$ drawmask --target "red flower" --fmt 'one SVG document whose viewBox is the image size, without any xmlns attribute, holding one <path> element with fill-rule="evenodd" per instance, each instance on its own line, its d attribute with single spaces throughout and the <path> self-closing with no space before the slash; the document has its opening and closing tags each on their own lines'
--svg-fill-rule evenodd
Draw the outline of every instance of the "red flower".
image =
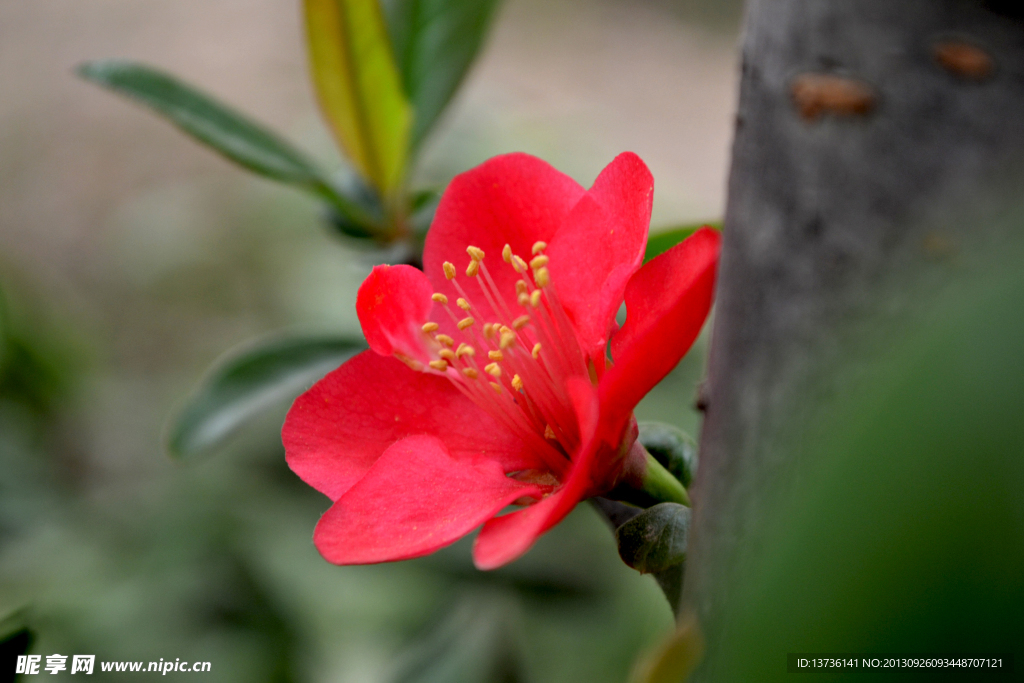
<svg viewBox="0 0 1024 683">
<path fill-rule="evenodd" d="M 484 524 L 474 547 L 475 563 L 482 569 L 495 568 L 518 557 L 584 498 L 605 493 L 622 481 L 642 475 L 645 466 L 632 413 L 637 402 L 678 363 L 697 335 L 710 309 L 720 237 L 706 228 L 642 267 L 654 186 L 649 170 L 635 154 L 623 153 L 604 169 L 589 191 L 539 159 L 521 153 L 497 157 L 455 178 L 442 198 L 424 248 L 425 273 L 408 266 L 376 266 L 358 291 L 357 311 L 370 349 L 351 359 L 296 400 L 284 424 L 283 437 L 290 468 L 335 502 L 318 523 L 313 541 L 328 562 L 358 564 L 407 559 L 431 553 Z M 627 319 L 619 330 L 614 319 L 624 299 Z M 513 502 L 527 507 L 502 516 L 494 516 Z"/>
</svg>

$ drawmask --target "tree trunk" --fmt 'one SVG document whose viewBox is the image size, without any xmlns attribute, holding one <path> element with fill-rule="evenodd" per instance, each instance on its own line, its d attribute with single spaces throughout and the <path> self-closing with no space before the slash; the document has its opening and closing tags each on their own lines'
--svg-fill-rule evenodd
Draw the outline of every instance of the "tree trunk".
<svg viewBox="0 0 1024 683">
<path fill-rule="evenodd" d="M 702 391 L 706 409 L 694 495 L 695 511 L 683 604 L 698 614 L 710 651 L 698 679 L 715 681 L 713 650 L 717 640 L 728 637 L 729 625 L 718 618 L 729 598 L 729 576 L 767 499 L 766 483 L 785 486 L 794 464 L 776 436 L 794 422 L 792 398 L 812 392 L 819 406 L 842 387 L 832 380 L 809 382 L 850 350 L 851 339 L 881 305 L 895 318 L 913 304 L 913 295 L 893 291 L 894 273 L 910 271 L 941 279 L 972 244 L 988 238 L 971 218 L 998 208 L 1008 197 L 992 190 L 1016 175 L 1024 158 L 1024 26 L 1021 3 L 972 0 L 750 0 L 745 20 L 741 85 L 708 378 Z"/>
</svg>

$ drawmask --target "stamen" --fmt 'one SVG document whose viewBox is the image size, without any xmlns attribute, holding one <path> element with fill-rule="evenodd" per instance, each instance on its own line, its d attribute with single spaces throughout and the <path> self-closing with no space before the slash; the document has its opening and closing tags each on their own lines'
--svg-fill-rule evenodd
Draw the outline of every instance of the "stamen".
<svg viewBox="0 0 1024 683">
<path fill-rule="evenodd" d="M 466 271 L 466 275 L 470 277 L 474 277 L 478 274 L 480 267 L 480 261 L 475 260 L 471 260 L 468 266 Z"/>
<path fill-rule="evenodd" d="M 435 302 L 439 303 L 443 305 L 448 305 L 448 300 L 447 296 L 442 293 L 433 293 L 431 298 Z"/>
<path fill-rule="evenodd" d="M 477 247 L 470 245 L 466 250 L 472 260 L 477 261 L 482 261 L 485 257 L 485 252 Z"/>
<path fill-rule="evenodd" d="M 448 369 L 448 362 L 444 360 L 432 360 L 427 364 L 432 368 L 443 372 Z"/>
<path fill-rule="evenodd" d="M 532 248 L 531 253 L 535 255 L 547 248 L 547 243 L 543 241 L 538 241 L 533 244 Z"/>
<path fill-rule="evenodd" d="M 550 283 L 550 275 L 548 269 L 542 266 L 534 272 L 534 279 L 538 287 L 543 288 L 547 287 Z"/>
<path fill-rule="evenodd" d="M 438 342 L 448 347 L 453 346 L 454 340 L 449 336 L 445 334 L 438 334 L 435 338 Z"/>
<path fill-rule="evenodd" d="M 517 301 L 519 305 L 524 307 L 530 304 L 531 300 L 531 295 L 524 292 L 518 295 Z"/>
<path fill-rule="evenodd" d="M 540 342 L 539 342 L 534 345 L 531 354 L 534 359 L 538 359 L 542 346 Z"/>
<path fill-rule="evenodd" d="M 470 317 L 466 317 L 458 322 L 457 325 L 458 329 L 464 331 L 473 325 L 475 322 L 474 318 Z"/>
<path fill-rule="evenodd" d="M 530 301 L 531 305 L 535 308 L 539 307 L 540 302 L 541 298 L 541 290 L 535 290 L 530 296 Z"/>
<path fill-rule="evenodd" d="M 489 340 L 494 337 L 496 332 L 494 323 L 485 323 L 483 328 L 483 332 L 485 339 Z"/>
<path fill-rule="evenodd" d="M 468 355 L 472 357 L 475 356 L 475 348 L 465 343 L 460 343 L 459 347 L 457 348 L 455 353 L 457 358 L 461 358 L 466 355 Z"/>
<path fill-rule="evenodd" d="M 517 295 L 521 295 L 525 293 L 529 293 L 529 286 L 525 280 L 518 280 L 515 284 L 516 291 Z"/>
<path fill-rule="evenodd" d="M 492 350 L 488 352 L 488 358 L 493 361 L 500 362 L 504 360 L 504 356 L 501 350 Z"/>
<path fill-rule="evenodd" d="M 454 265 L 450 262 L 443 262 L 443 270 L 447 280 L 453 280 L 456 276 L 456 269 Z"/>
<path fill-rule="evenodd" d="M 470 303 L 466 299 L 459 297 L 456 302 L 458 307 L 465 311 L 470 311 L 471 307 Z"/>
<path fill-rule="evenodd" d="M 512 255 L 512 262 L 513 268 L 519 273 L 523 273 L 527 271 L 528 265 L 522 258 L 517 255 Z"/>
<path fill-rule="evenodd" d="M 530 323 L 532 317 L 528 315 L 522 315 L 515 319 L 512 324 L 512 327 L 517 330 L 520 330 Z"/>
<path fill-rule="evenodd" d="M 513 388 L 517 391 L 523 391 L 523 383 L 521 377 L 517 374 L 515 374 L 511 381 Z"/>
<path fill-rule="evenodd" d="M 479 375 L 477 370 L 471 367 L 467 367 L 462 369 L 463 374 L 470 379 L 476 380 Z"/>
<path fill-rule="evenodd" d="M 500 378 L 502 375 L 502 370 L 500 366 L 496 363 L 491 363 L 484 366 L 484 371 L 496 378 Z"/>
<path fill-rule="evenodd" d="M 510 245 L 506 243 L 502 250 L 502 254 L 503 260 L 507 263 L 511 263 L 512 255 L 512 251 Z"/>
<path fill-rule="evenodd" d="M 458 358 L 455 352 L 450 349 L 443 349 L 439 352 L 439 356 L 443 359 L 451 363 L 453 363 Z"/>
<path fill-rule="evenodd" d="M 502 388 L 501 385 L 495 382 L 490 382 L 490 386 L 495 390 L 495 392 L 500 394 L 502 392 Z"/>
<path fill-rule="evenodd" d="M 500 338 L 499 345 L 500 349 L 507 349 L 515 343 L 516 337 L 515 333 L 511 332 L 506 333 L 502 333 Z"/>
<path fill-rule="evenodd" d="M 549 261 L 549 257 L 545 255 L 538 255 L 533 258 L 529 263 L 531 269 L 536 270 L 547 265 Z"/>
<path fill-rule="evenodd" d="M 422 327 L 423 332 L 430 333 L 437 331 L 439 328 L 439 324 L 435 322 L 426 322 Z"/>
<path fill-rule="evenodd" d="M 546 439 L 555 440 L 556 436 L 553 430 L 549 424 L 545 426 L 544 435 Z"/>
</svg>

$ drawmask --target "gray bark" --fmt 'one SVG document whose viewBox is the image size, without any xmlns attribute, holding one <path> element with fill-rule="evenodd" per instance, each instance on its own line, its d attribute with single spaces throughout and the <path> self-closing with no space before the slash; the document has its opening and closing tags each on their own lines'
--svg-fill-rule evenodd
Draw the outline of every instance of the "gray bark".
<svg viewBox="0 0 1024 683">
<path fill-rule="evenodd" d="M 857 330 L 878 314 L 881 301 L 892 318 L 913 306 L 913 294 L 900 296 L 897 273 L 913 272 L 941 280 L 952 270 L 947 263 L 985 237 L 971 217 L 997 209 L 1008 197 L 992 190 L 1015 178 L 1024 157 L 1024 32 L 1020 4 L 959 0 L 750 0 L 745 18 L 741 86 L 708 377 L 702 392 L 707 406 L 694 491 L 695 510 L 683 603 L 697 612 L 710 648 L 730 629 L 719 617 L 728 598 L 729 577 L 741 552 L 763 552 L 743 546 L 769 497 L 766 485 L 785 486 L 794 466 L 778 435 L 794 422 L 793 397 L 811 392 L 819 404 L 843 387 L 819 379 L 835 360 L 847 353 Z M 706 665 L 697 678 L 714 681 L 714 672 Z"/>
</svg>

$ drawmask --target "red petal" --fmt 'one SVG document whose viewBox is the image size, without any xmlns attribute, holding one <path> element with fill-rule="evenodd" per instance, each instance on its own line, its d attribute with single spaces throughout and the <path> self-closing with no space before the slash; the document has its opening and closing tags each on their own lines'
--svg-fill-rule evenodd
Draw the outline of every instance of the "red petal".
<svg viewBox="0 0 1024 683">
<path fill-rule="evenodd" d="M 612 340 L 611 349 L 614 366 L 607 371 L 600 383 L 603 422 L 614 423 L 627 419 L 640 399 L 670 371 L 690 348 L 704 324 L 712 304 L 721 237 L 718 232 L 709 228 L 702 228 L 684 241 L 651 261 L 638 271 L 629 282 L 625 294 L 627 317 L 624 325 Z"/>
<path fill-rule="evenodd" d="M 584 191 L 574 180 L 538 158 L 522 153 L 497 156 L 454 178 L 442 197 L 424 247 L 425 271 L 437 290 L 453 298 L 459 295 L 443 275 L 443 261 L 451 261 L 459 272 L 457 280 L 483 315 L 490 321 L 498 320 L 483 295 L 477 279 L 464 275 L 469 259 L 465 249 L 471 245 L 483 249 L 486 255 L 485 263 L 500 292 L 508 302 L 515 306 L 515 282 L 520 277 L 501 257 L 502 248 L 508 242 L 514 252 L 529 261 L 533 244 L 538 241 L 550 241 Z"/>
<path fill-rule="evenodd" d="M 591 494 L 593 483 L 590 476 L 599 443 L 595 434 L 598 423 L 598 402 L 592 386 L 586 380 L 569 379 L 569 389 L 580 424 L 582 447 L 574 457 L 572 469 L 566 482 L 556 491 L 539 502 L 523 510 L 497 517 L 486 522 L 475 542 L 473 552 L 475 565 L 482 570 L 494 569 L 514 560 L 526 552 L 540 536 L 559 522 L 585 497 Z"/>
<path fill-rule="evenodd" d="M 600 173 L 593 186 L 571 212 L 564 227 L 555 235 L 546 252 L 550 258 L 549 269 L 559 298 L 573 320 L 584 350 L 592 356 L 603 360 L 606 343 L 628 281 L 642 263 L 650 221 L 653 193 L 653 177 L 643 161 L 635 154 L 628 152 L 619 155 Z"/>
<path fill-rule="evenodd" d="M 335 501 L 361 479 L 385 450 L 397 441 L 413 434 L 428 434 L 440 438 L 455 457 L 462 459 L 483 455 L 495 461 L 504 472 L 544 467 L 542 462 L 527 450 L 523 443 L 462 394 L 445 377 L 412 371 L 398 360 L 382 356 L 371 350 L 359 354 L 329 374 L 296 400 L 287 416 L 282 433 L 288 464 L 300 478 Z"/>
<path fill-rule="evenodd" d="M 426 346 L 427 338 L 422 329 L 423 324 L 428 321 L 434 303 L 431 298 L 433 289 L 427 277 L 418 269 L 405 265 L 379 265 L 374 267 L 358 291 L 356 309 L 364 334 L 371 349 L 382 355 L 400 354 L 425 364 L 430 358 Z"/>
<path fill-rule="evenodd" d="M 336 564 L 364 564 L 408 559 L 428 554 L 457 540 L 521 496 L 539 496 L 543 489 L 507 478 L 500 466 L 486 457 L 454 458 L 439 438 L 425 435 L 409 436 L 389 447 L 360 481 L 347 492 L 323 515 L 314 532 L 314 543 L 325 559 Z"/>
</svg>

